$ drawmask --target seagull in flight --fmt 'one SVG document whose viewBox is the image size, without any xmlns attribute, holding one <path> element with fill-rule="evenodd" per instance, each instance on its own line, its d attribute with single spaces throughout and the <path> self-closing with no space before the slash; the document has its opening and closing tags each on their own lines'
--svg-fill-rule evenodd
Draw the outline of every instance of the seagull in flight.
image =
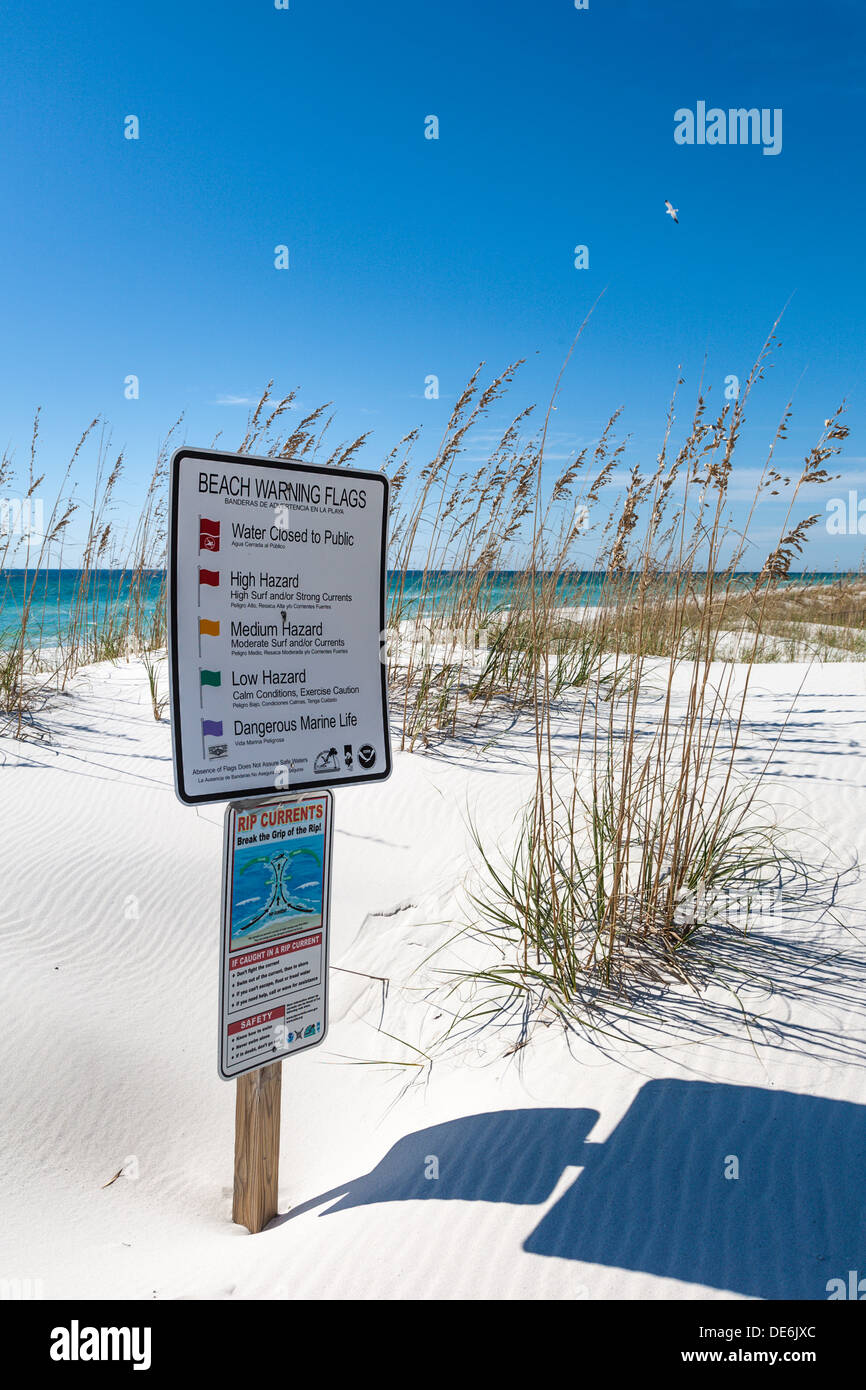
<svg viewBox="0 0 866 1390">
<path fill-rule="evenodd" d="M 674 222 L 678 224 L 678 216 L 677 218 L 678 209 L 674 208 L 669 200 L 665 200 L 665 204 L 666 214 L 671 216 Z"/>
</svg>

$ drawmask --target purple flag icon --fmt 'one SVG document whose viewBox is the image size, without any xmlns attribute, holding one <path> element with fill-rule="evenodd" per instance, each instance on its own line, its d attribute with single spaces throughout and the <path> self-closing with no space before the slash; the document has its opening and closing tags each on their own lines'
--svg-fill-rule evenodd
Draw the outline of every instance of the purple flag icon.
<svg viewBox="0 0 866 1390">
<path fill-rule="evenodd" d="M 223 732 L 223 721 L 202 720 L 202 736 L 222 736 Z"/>
</svg>

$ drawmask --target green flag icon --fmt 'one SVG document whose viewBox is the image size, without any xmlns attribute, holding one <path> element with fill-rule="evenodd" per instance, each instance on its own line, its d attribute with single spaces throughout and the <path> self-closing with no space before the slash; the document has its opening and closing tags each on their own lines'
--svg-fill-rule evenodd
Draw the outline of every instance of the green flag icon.
<svg viewBox="0 0 866 1390">
<path fill-rule="evenodd" d="M 217 687 L 221 686 L 221 672 L 202 669 L 200 671 L 201 686 L 207 685 Z"/>
</svg>

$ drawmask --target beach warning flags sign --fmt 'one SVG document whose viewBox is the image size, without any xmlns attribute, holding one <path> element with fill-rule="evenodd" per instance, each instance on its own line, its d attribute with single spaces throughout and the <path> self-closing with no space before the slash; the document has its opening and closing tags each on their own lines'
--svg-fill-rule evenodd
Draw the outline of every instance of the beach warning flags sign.
<svg viewBox="0 0 866 1390">
<path fill-rule="evenodd" d="M 386 618 L 388 486 L 385 474 L 183 447 L 171 457 L 168 572 L 169 666 L 176 794 L 187 804 L 258 797 L 382 780 L 392 771 L 387 704 Z M 201 717 L 221 726 L 219 733 L 202 730 Z"/>
</svg>

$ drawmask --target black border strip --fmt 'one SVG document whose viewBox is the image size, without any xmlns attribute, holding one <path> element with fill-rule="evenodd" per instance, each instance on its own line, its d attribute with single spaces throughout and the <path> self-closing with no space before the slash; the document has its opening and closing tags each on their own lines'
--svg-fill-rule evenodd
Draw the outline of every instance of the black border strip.
<svg viewBox="0 0 866 1390">
<path fill-rule="evenodd" d="M 384 485 L 381 543 L 379 608 L 380 612 L 380 633 L 384 634 L 386 626 L 386 560 L 389 507 L 389 481 L 383 473 L 306 464 L 293 460 L 276 460 L 257 456 L 182 446 L 173 452 L 170 464 L 170 499 L 168 572 L 169 682 L 172 717 L 172 749 L 175 792 L 182 804 L 191 805 L 261 797 L 290 796 L 303 791 L 372 783 L 386 780 L 392 773 L 386 662 L 381 661 L 382 723 L 385 765 L 381 772 L 368 775 L 292 783 L 288 788 L 280 789 L 268 784 L 247 789 L 238 787 L 194 795 L 187 792 L 184 784 L 182 739 L 180 725 L 180 695 L 177 678 L 179 649 L 176 604 L 177 580 L 177 561 L 178 493 L 181 462 L 186 458 L 211 462 L 252 465 L 286 471 L 312 473 L 329 478 L 340 477 L 356 478 Z"/>
</svg>

